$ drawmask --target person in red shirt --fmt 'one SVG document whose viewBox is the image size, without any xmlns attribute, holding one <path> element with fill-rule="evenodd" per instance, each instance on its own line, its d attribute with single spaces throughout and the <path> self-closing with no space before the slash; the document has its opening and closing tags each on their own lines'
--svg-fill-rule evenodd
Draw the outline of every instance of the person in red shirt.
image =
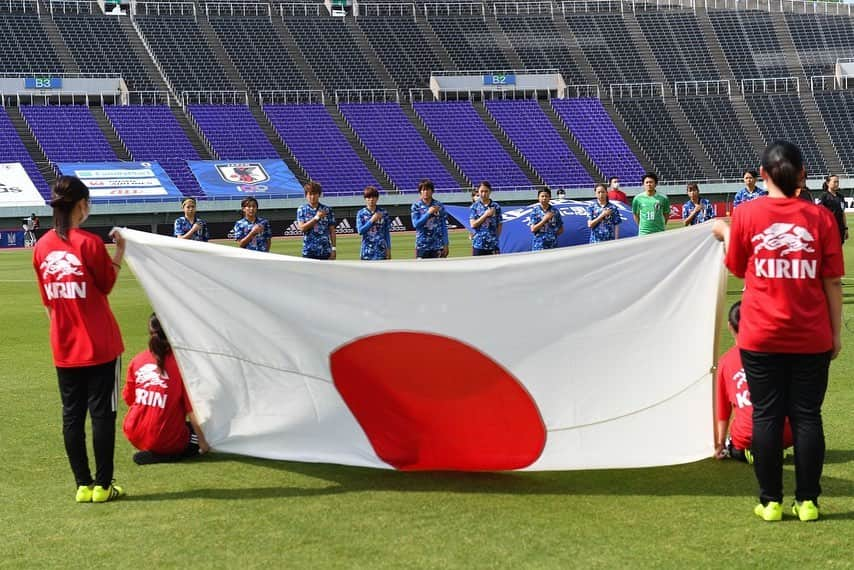
<svg viewBox="0 0 854 570">
<path fill-rule="evenodd" d="M 128 370 L 122 397 L 130 408 L 123 425 L 124 434 L 133 446 L 140 450 L 132 458 L 138 465 L 177 461 L 208 452 L 209 447 L 193 412 L 191 404 L 185 390 L 182 377 L 169 342 L 156 315 L 152 315 L 149 320 L 149 349 L 133 357 Z"/>
<path fill-rule="evenodd" d="M 715 411 L 716 415 L 715 434 L 715 458 L 722 459 L 729 457 L 752 464 L 753 460 L 751 449 L 753 429 L 752 415 L 753 409 L 750 399 L 750 394 L 737 345 L 729 349 L 718 361 L 716 380 L 716 394 Z M 733 337 L 737 339 L 739 330 L 741 301 L 737 301 L 731 308 L 728 317 L 728 327 Z M 791 447 L 793 442 L 790 425 L 787 418 L 784 426 L 783 441 L 783 448 Z"/>
<path fill-rule="evenodd" d="M 744 203 L 733 212 L 731 227 L 721 220 L 713 225 L 713 234 L 724 243 L 727 267 L 736 276 L 745 279 L 738 344 L 753 404 L 753 441 L 754 469 L 759 485 L 759 503 L 754 510 L 756 515 L 769 522 L 782 519 L 782 435 L 785 418 L 789 416 L 794 438 L 796 482 L 794 511 L 801 520 L 815 520 L 819 518 L 818 501 L 825 449 L 821 409 L 827 386 L 830 361 L 841 351 L 842 276 L 844 267 L 839 233 L 832 215 L 826 210 L 797 197 L 797 190 L 805 176 L 802 155 L 797 147 L 785 141 L 776 141 L 763 152 L 761 174 L 769 195 Z"/>
<path fill-rule="evenodd" d="M 626 194 L 620 188 L 620 182 L 618 177 L 614 176 L 609 179 L 608 196 L 609 201 L 615 201 L 622 202 L 631 208 L 631 204 L 628 199 Z"/>
<path fill-rule="evenodd" d="M 51 202 L 54 212 L 54 229 L 43 235 L 34 248 L 33 263 L 42 300 L 50 322 L 50 339 L 63 409 L 63 433 L 66 451 L 77 485 L 75 500 L 79 502 L 106 502 L 122 496 L 125 490 L 113 483 L 116 410 L 116 393 L 120 363 L 119 358 L 124 349 L 119 328 L 107 299 L 116 281 L 125 249 L 124 240 L 117 233 L 115 252 L 111 258 L 101 238 L 79 228 L 89 215 L 89 190 L 77 177 L 61 176 L 54 183 Z M 89 465 L 84 431 L 87 408 L 91 419 L 96 469 L 94 480 Z"/>
</svg>

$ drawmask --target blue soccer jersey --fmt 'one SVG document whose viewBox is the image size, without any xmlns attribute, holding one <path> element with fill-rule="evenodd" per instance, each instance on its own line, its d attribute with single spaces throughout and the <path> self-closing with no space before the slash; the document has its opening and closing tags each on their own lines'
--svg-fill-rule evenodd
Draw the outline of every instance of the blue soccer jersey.
<svg viewBox="0 0 854 570">
<path fill-rule="evenodd" d="M 488 218 L 477 228 L 472 228 L 472 248 L 491 251 L 499 248 L 499 237 L 498 232 L 501 224 L 502 210 L 500 205 L 496 202 L 491 200 L 487 206 L 478 200 L 471 205 L 470 212 L 470 221 L 472 222 L 478 219 L 490 208 L 494 210 L 493 216 Z"/>
<path fill-rule="evenodd" d="M 708 199 L 700 198 L 701 209 L 693 219 L 690 225 L 695 225 L 709 220 L 715 218 L 715 212 L 714 207 Z M 691 215 L 696 205 L 690 200 L 683 205 L 682 214 L 682 219 L 685 220 Z"/>
<path fill-rule="evenodd" d="M 356 218 L 356 228 L 362 239 L 360 254 L 361 260 L 384 260 L 391 246 L 390 229 L 390 216 L 384 208 L 378 207 L 374 213 L 366 207 L 358 212 Z M 373 223 L 371 219 L 376 211 L 381 214 L 381 219 Z"/>
<path fill-rule="evenodd" d="M 411 207 L 411 218 L 416 231 L 416 249 L 424 251 L 435 251 L 442 250 L 448 243 L 447 214 L 443 204 L 437 200 L 433 200 L 427 205 L 421 200 L 417 200 Z M 434 206 L 438 207 L 439 211 L 434 214 L 428 214 L 428 210 Z"/>
<path fill-rule="evenodd" d="M 184 215 L 175 220 L 173 235 L 178 238 L 191 230 L 194 224 L 189 221 Z M 209 235 L 207 224 L 203 219 L 196 217 L 194 222 L 200 224 L 201 228 L 188 239 L 199 241 L 208 241 Z"/>
<path fill-rule="evenodd" d="M 733 209 L 741 204 L 766 195 L 769 193 L 765 190 L 757 187 L 752 193 L 745 187 L 738 191 L 733 201 Z"/>
<path fill-rule="evenodd" d="M 596 243 L 615 239 L 615 229 L 622 221 L 619 209 L 609 201 L 604 206 L 595 201 L 587 206 L 588 214 L 588 220 L 593 220 L 597 218 L 602 214 L 603 210 L 608 209 L 612 211 L 611 215 L 605 217 L 594 227 L 590 229 L 590 234 L 589 243 Z"/>
<path fill-rule="evenodd" d="M 537 232 L 533 233 L 532 246 L 532 251 L 554 248 L 556 246 L 558 233 L 563 226 L 563 222 L 562 217 L 559 211 L 550 204 L 546 210 L 543 210 L 540 204 L 536 204 L 529 216 L 528 223 L 530 227 L 534 226 L 542 221 L 547 212 L 553 212 L 553 218 L 541 228 Z"/>
<path fill-rule="evenodd" d="M 304 233 L 302 253 L 303 257 L 326 258 L 331 257 L 332 249 L 332 244 L 330 236 L 330 228 L 335 228 L 335 219 L 333 210 L 327 206 L 319 203 L 317 208 L 313 208 L 307 203 L 300 206 L 297 211 L 297 223 L 304 224 L 310 221 L 320 212 L 325 212 L 325 216 L 318 221 L 311 229 Z"/>
<path fill-rule="evenodd" d="M 254 225 L 261 225 L 264 229 L 260 232 L 247 244 L 246 249 L 268 252 L 268 240 L 272 238 L 272 234 L 269 222 L 265 218 L 257 217 L 254 222 L 251 222 L 244 217 L 236 222 L 232 231 L 235 239 L 238 242 L 245 238 L 250 232 Z"/>
</svg>

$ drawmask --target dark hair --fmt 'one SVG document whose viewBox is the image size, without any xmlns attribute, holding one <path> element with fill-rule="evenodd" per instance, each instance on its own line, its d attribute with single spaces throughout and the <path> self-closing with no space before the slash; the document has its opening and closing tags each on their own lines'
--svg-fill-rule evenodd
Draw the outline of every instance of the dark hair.
<svg viewBox="0 0 854 570">
<path fill-rule="evenodd" d="M 63 240 L 68 240 L 68 232 L 71 226 L 71 213 L 79 201 L 89 199 L 89 189 L 80 179 L 74 176 L 60 176 L 54 183 L 52 188 L 50 205 L 53 209 L 53 222 L 56 233 Z"/>
<path fill-rule="evenodd" d="M 762 157 L 761 166 L 778 188 L 783 192 L 786 197 L 793 197 L 804 179 L 804 168 L 802 155 L 797 146 L 786 141 L 779 140 L 771 143 L 765 150 Z"/>
<path fill-rule="evenodd" d="M 617 176 L 613 176 L 608 179 L 608 183 L 609 185 L 613 183 L 614 180 L 619 180 L 619 177 Z"/>
<path fill-rule="evenodd" d="M 314 193 L 322 194 L 322 187 L 320 183 L 313 180 L 311 180 L 304 185 L 304 190 L 305 194 Z"/>
<path fill-rule="evenodd" d="M 597 183 L 596 183 L 594 187 L 594 193 L 599 188 L 601 187 L 605 189 L 607 192 L 607 187 L 605 183 L 601 182 Z"/>
<path fill-rule="evenodd" d="M 832 177 L 833 178 L 838 178 L 838 176 L 834 174 L 828 174 L 825 178 L 822 186 L 822 190 L 826 192 L 829 191 L 829 183 Z"/>
<path fill-rule="evenodd" d="M 686 190 L 687 191 L 695 190 L 699 192 L 699 187 L 697 183 L 696 182 L 692 182 L 687 185 Z"/>
<path fill-rule="evenodd" d="M 182 200 L 181 204 L 182 208 L 189 202 L 190 202 L 196 206 L 197 202 L 196 198 L 192 197 L 187 197 Z"/>
<path fill-rule="evenodd" d="M 434 191 L 435 187 L 433 183 L 430 179 L 425 178 L 420 181 L 418 185 L 418 190 L 419 192 L 425 189 L 429 189 L 430 191 Z"/>
<path fill-rule="evenodd" d="M 165 358 L 172 350 L 169 342 L 156 315 L 157 314 L 151 314 L 148 325 L 150 336 L 148 346 L 150 351 L 155 358 L 158 368 L 162 372 L 165 365 Z"/>
<path fill-rule="evenodd" d="M 482 186 L 487 188 L 490 192 L 492 191 L 492 187 L 490 182 L 486 180 L 482 180 L 478 185 L 478 191 L 481 186 Z"/>
<path fill-rule="evenodd" d="M 728 320 L 729 323 L 737 334 L 739 330 L 740 320 L 740 313 L 741 301 L 738 301 L 732 305 L 729 311 Z"/>
<path fill-rule="evenodd" d="M 539 194 L 544 192 L 548 194 L 549 197 L 551 197 L 551 192 L 550 188 L 546 187 L 544 187 L 539 190 L 537 195 L 539 196 Z"/>
<path fill-rule="evenodd" d="M 658 181 L 658 176 L 653 172 L 646 172 L 643 177 L 642 182 L 646 180 L 647 178 L 651 178 L 657 185 Z"/>
<path fill-rule="evenodd" d="M 751 169 L 747 169 L 743 172 L 742 176 L 749 174 L 754 178 L 758 178 L 758 173 L 754 170 Z"/>
<path fill-rule="evenodd" d="M 376 187 L 372 186 L 367 186 L 365 189 L 363 194 L 365 198 L 372 197 L 379 197 L 379 193 Z"/>
<path fill-rule="evenodd" d="M 241 202 L 241 209 L 246 207 L 251 204 L 254 203 L 257 208 L 258 206 L 258 202 L 256 198 L 252 197 L 246 197 L 248 198 L 244 198 Z"/>
</svg>

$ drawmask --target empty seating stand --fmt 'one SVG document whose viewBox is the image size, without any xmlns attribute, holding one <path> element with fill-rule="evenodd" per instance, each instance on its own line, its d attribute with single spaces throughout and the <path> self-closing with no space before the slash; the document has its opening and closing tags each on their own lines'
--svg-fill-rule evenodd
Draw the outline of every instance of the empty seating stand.
<svg viewBox="0 0 854 570">
<path fill-rule="evenodd" d="M 552 99 L 551 103 L 556 112 L 605 179 L 616 175 L 625 184 L 640 184 L 645 169 L 626 143 L 598 98 L 570 98 L 568 99 Z"/>
<path fill-rule="evenodd" d="M 0 19 L 0 72 L 38 72 L 61 73 L 65 71 L 45 32 L 38 15 L 30 13 L 3 13 Z"/>
<path fill-rule="evenodd" d="M 731 11 L 713 10 L 708 13 L 725 56 L 736 79 L 764 77 L 766 78 L 791 76 L 786 65 L 785 56 L 776 35 L 770 13 L 747 10 Z"/>
<path fill-rule="evenodd" d="M 220 159 L 233 160 L 260 159 L 277 159 L 281 158 L 256 121 L 249 108 L 244 105 L 222 105 L 192 104 L 186 107 L 194 121 L 213 150 Z"/>
<path fill-rule="evenodd" d="M 163 168 L 182 193 L 189 196 L 203 196 L 204 194 L 186 163 L 186 160 L 198 160 L 200 157 L 170 109 L 164 105 L 142 105 L 120 106 L 108 105 L 103 109 L 134 161 L 157 161 Z"/>
<path fill-rule="evenodd" d="M 637 13 L 637 19 L 658 64 L 669 82 L 682 81 L 713 80 L 718 79 L 719 75 L 695 16 L 691 11 L 650 11 Z"/>
<path fill-rule="evenodd" d="M 661 180 L 679 181 L 703 178 L 703 173 L 670 116 L 662 99 L 656 97 L 652 98 L 636 98 L 618 99 L 614 101 L 615 106 L 627 125 L 630 132 L 648 157 Z"/>
<path fill-rule="evenodd" d="M 555 187 L 566 187 L 591 185 L 593 180 L 557 132 L 536 100 L 490 100 L 485 103 L 489 112 L 519 151 L 546 184 Z"/>
<path fill-rule="evenodd" d="M 474 185 L 483 180 L 488 180 L 495 187 L 526 187 L 532 185 L 527 177 L 495 138 L 470 102 L 426 102 L 414 104 L 415 110 L 427 127 L 470 182 Z"/>
<path fill-rule="evenodd" d="M 650 82 L 651 78 L 626 27 L 621 15 L 617 13 L 567 13 L 566 20 L 601 83 L 606 86 L 613 83 L 631 83 Z"/>
<path fill-rule="evenodd" d="M 370 184 L 380 189 L 379 185 L 334 122 L 323 104 L 290 104 L 288 105 L 265 105 L 264 111 L 281 139 L 310 178 L 321 183 L 325 194 L 352 194 L 361 191 Z"/>
<path fill-rule="evenodd" d="M 358 18 L 357 22 L 377 55 L 400 89 L 423 88 L 428 86 L 431 72 L 444 69 L 444 67 L 412 17 L 380 16 L 367 16 Z"/>
<path fill-rule="evenodd" d="M 88 106 L 75 105 L 65 106 L 22 106 L 20 110 L 29 127 L 48 159 L 53 162 L 74 161 L 117 161 L 118 159 L 91 113 Z"/>
<path fill-rule="evenodd" d="M 851 127 L 854 123 L 854 92 L 848 91 L 816 91 L 814 94 L 816 102 L 835 148 L 846 172 L 854 172 L 854 131 Z"/>
<path fill-rule="evenodd" d="M 551 16 L 532 14 L 503 15 L 499 14 L 498 23 L 527 69 L 546 69 L 553 68 L 558 69 L 568 84 L 582 84 L 586 82 L 583 75 L 574 61 L 564 39 L 561 35 Z"/>
<path fill-rule="evenodd" d="M 55 12 L 53 18 L 62 36 L 81 72 L 110 73 L 121 73 L 130 91 L 154 90 L 154 85 L 141 61 L 133 50 L 116 16 L 108 16 L 91 13 L 78 14 Z M 87 4 L 96 10 L 99 9 L 93 4 Z"/>
<path fill-rule="evenodd" d="M 679 103 L 706 153 L 722 178 L 739 178 L 746 168 L 758 169 L 759 157 L 745 133 L 728 97 L 724 95 L 701 96 L 680 98 Z"/>
<path fill-rule="evenodd" d="M 803 68 L 807 77 L 818 75 L 830 75 L 835 73 L 835 63 L 837 58 L 849 58 L 854 57 L 854 29 L 850 18 L 843 16 L 838 16 L 822 14 L 795 14 L 786 12 L 785 19 Z"/>
<path fill-rule="evenodd" d="M 428 23 L 436 33 L 440 41 L 445 48 L 454 64 L 461 70 L 506 70 L 512 67 L 499 46 L 495 37 L 490 31 L 482 17 L 478 16 L 470 16 L 451 15 L 447 16 L 431 16 Z"/>
<path fill-rule="evenodd" d="M 235 89 L 207 42 L 195 19 L 191 16 L 164 16 L 138 15 L 135 19 L 156 59 L 178 96 L 184 91 L 230 91 Z"/>
<path fill-rule="evenodd" d="M 251 91 L 272 90 L 301 90 L 308 89 L 308 85 L 269 19 L 264 16 L 210 16 L 210 23 L 245 82 Z"/>
<path fill-rule="evenodd" d="M 766 143 L 781 139 L 790 141 L 796 144 L 802 151 L 805 166 L 809 175 L 823 175 L 827 173 L 827 166 L 806 118 L 797 93 L 746 94 L 745 98 L 762 135 Z"/>
<path fill-rule="evenodd" d="M 420 179 L 427 178 L 432 180 L 437 190 L 457 189 L 459 185 L 430 149 L 397 103 L 343 103 L 338 105 L 344 117 L 373 157 L 389 177 L 398 190 L 404 192 L 416 192 Z"/>
<path fill-rule="evenodd" d="M 50 189 L 32 158 L 21 140 L 4 109 L 0 114 L 0 163 L 21 163 L 23 167 L 40 193 L 46 200 L 50 200 Z"/>
<path fill-rule="evenodd" d="M 287 15 L 284 20 L 286 27 L 295 40 L 302 54 L 325 89 L 329 92 L 341 89 L 383 89 L 383 84 L 362 53 L 358 44 L 342 19 L 325 16 L 302 16 L 296 17 Z"/>
</svg>

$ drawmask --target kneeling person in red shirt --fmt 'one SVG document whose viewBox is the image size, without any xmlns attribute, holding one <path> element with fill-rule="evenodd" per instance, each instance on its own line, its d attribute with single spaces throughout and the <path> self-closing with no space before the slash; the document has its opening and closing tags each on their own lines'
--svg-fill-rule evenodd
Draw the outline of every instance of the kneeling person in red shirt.
<svg viewBox="0 0 854 570">
<path fill-rule="evenodd" d="M 752 415 L 753 409 L 746 377 L 737 345 L 729 349 L 719 360 L 717 368 L 715 406 L 716 419 L 715 430 L 715 458 L 722 459 L 729 457 L 752 464 L 753 458 L 750 448 L 752 443 L 753 427 Z M 737 338 L 739 328 L 741 301 L 737 301 L 730 309 L 728 319 L 728 327 L 733 337 Z M 783 436 L 783 449 L 789 448 L 794 444 L 791 428 L 787 417 L 785 422 Z"/>
<path fill-rule="evenodd" d="M 195 416 L 185 391 L 182 377 L 170 345 L 156 315 L 152 315 L 149 321 L 149 349 L 135 356 L 129 367 L 123 397 L 130 408 L 123 425 L 124 434 L 133 446 L 141 450 L 132 457 L 138 465 L 177 461 L 208 452 L 209 448 Z"/>
</svg>

